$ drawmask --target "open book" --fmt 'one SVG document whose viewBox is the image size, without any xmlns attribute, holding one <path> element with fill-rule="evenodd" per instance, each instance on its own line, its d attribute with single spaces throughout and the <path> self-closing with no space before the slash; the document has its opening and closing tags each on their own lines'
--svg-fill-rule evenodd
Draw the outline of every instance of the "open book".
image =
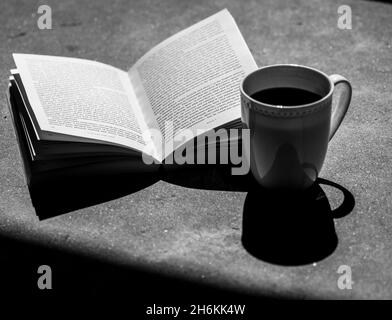
<svg viewBox="0 0 392 320">
<path fill-rule="evenodd" d="M 244 75 L 258 68 L 234 20 L 226 9 L 164 40 L 143 56 L 127 71 L 94 61 L 73 58 L 23 54 L 13 54 L 16 69 L 11 70 L 10 85 L 10 106 L 28 177 L 34 174 L 110 161 L 121 158 L 139 157 L 143 154 L 151 157 L 155 163 L 164 163 L 168 156 L 200 135 L 218 128 L 239 128 L 241 124 L 239 85 Z M 150 132 L 161 133 L 162 141 L 153 137 Z M 187 135 L 182 134 L 187 129 Z M 201 147 L 196 143 L 195 148 Z"/>
</svg>

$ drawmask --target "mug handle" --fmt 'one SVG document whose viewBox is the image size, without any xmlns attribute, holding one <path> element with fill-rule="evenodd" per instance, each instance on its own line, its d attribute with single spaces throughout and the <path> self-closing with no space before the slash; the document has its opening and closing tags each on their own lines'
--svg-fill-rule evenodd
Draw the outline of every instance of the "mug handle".
<svg viewBox="0 0 392 320">
<path fill-rule="evenodd" d="M 348 109 L 351 100 L 352 92 L 352 88 L 350 83 L 347 79 L 342 76 L 337 74 L 329 75 L 330 80 L 333 82 L 335 88 L 337 84 L 344 84 L 344 90 L 341 94 L 340 98 L 335 108 L 332 112 L 331 120 L 331 124 L 329 136 L 330 141 L 334 135 L 339 127 Z"/>
</svg>

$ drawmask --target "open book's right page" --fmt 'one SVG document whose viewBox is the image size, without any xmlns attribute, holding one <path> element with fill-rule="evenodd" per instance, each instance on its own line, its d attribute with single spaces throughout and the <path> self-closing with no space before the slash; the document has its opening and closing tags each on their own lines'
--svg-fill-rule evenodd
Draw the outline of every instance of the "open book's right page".
<svg viewBox="0 0 392 320">
<path fill-rule="evenodd" d="M 170 148 L 165 148 L 161 156 L 162 160 L 180 146 L 196 136 L 196 130 L 200 134 L 235 120 L 241 117 L 239 85 L 244 76 L 258 68 L 233 18 L 226 8 L 216 14 L 178 33 L 159 44 L 138 60 L 128 73 L 145 119 L 149 127 L 159 129 L 166 141 L 180 134 L 184 129 L 192 129 L 193 135 L 181 140 L 174 139 L 174 143 L 169 143 Z"/>
</svg>

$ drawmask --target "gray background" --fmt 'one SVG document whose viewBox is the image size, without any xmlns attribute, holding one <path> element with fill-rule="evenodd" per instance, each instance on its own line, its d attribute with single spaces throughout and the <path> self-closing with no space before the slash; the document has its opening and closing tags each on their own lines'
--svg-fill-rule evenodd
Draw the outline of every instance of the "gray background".
<svg viewBox="0 0 392 320">
<path fill-rule="evenodd" d="M 392 104 L 392 6 L 384 3 L 359 1 L 343 1 L 351 6 L 353 14 L 353 30 L 338 30 L 337 25 L 337 9 L 341 2 L 334 1 L 133 1 L 0 1 L 0 92 L 6 92 L 9 69 L 13 67 L 12 52 L 69 56 L 97 60 L 126 70 L 145 52 L 171 35 L 226 7 L 234 17 L 259 67 L 276 63 L 299 63 L 318 68 L 328 74 L 338 73 L 348 78 L 353 86 L 352 103 L 344 122 L 331 142 L 321 176 L 346 188 L 355 197 L 355 208 L 348 214 L 333 221 L 338 241 L 337 246 L 331 253 L 315 263 L 293 266 L 274 264 L 252 256 L 241 244 L 242 222 L 247 192 L 218 190 L 214 187 L 192 188 L 161 181 L 143 189 L 116 199 L 39 221 L 30 199 L 5 97 L 0 97 L 0 234 L 4 237 L 98 257 L 127 266 L 140 266 L 158 273 L 171 273 L 203 283 L 236 288 L 252 293 L 305 298 L 392 298 L 391 190 L 392 182 L 391 158 Z M 53 11 L 53 30 L 39 30 L 36 25 L 38 4 L 49 4 Z M 354 283 L 352 290 L 340 290 L 337 286 L 339 265 L 351 265 Z M 338 207 L 343 196 L 337 189 L 322 185 L 332 209 Z M 2 266 L 6 265 L 17 254 L 3 245 Z M 259 227 L 272 229 L 279 239 L 279 224 Z M 265 211 L 261 202 L 256 214 L 263 215 Z M 27 262 L 31 257 L 27 255 L 20 259 Z M 135 183 L 130 175 L 129 184 Z"/>
</svg>

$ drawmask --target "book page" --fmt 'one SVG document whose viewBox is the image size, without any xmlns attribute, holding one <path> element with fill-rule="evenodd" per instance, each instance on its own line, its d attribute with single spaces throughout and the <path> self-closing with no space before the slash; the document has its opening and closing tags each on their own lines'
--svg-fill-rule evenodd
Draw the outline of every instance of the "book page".
<svg viewBox="0 0 392 320">
<path fill-rule="evenodd" d="M 123 71 L 101 63 L 87 60 L 71 58 L 36 55 L 14 54 L 14 59 L 30 104 L 40 128 L 56 141 L 56 133 L 61 141 L 67 138 L 63 135 L 69 135 L 69 141 L 75 141 L 75 137 L 82 140 L 86 138 L 121 145 L 141 151 L 146 143 L 141 134 L 145 127 L 142 116 L 135 110 L 136 98 L 131 91 L 131 87 L 127 73 Z"/>
<path fill-rule="evenodd" d="M 165 140 L 172 139 L 186 129 L 190 129 L 194 132 L 193 136 L 181 142 L 174 142 L 172 149 L 164 150 L 163 159 L 181 145 L 192 139 L 196 136 L 196 129 L 205 132 L 241 117 L 239 85 L 244 76 L 258 68 L 233 18 L 226 9 L 178 33 L 159 44 L 142 57 L 129 71 L 131 82 L 139 103 L 144 111 L 148 127 L 159 128 L 164 135 Z M 172 122 L 172 129 L 165 127 L 166 122 Z"/>
</svg>

